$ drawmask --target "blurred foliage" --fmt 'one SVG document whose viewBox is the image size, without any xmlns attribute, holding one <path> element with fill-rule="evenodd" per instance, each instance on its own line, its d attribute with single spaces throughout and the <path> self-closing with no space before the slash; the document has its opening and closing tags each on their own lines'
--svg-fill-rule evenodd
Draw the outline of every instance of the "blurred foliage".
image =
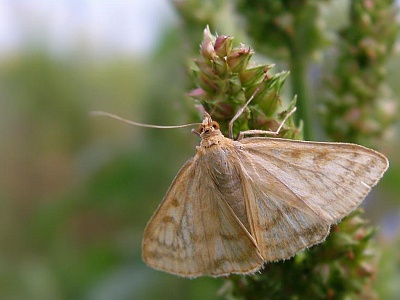
<svg viewBox="0 0 400 300">
<path fill-rule="evenodd" d="M 397 299 L 400 294 L 400 253 L 398 250 L 400 246 L 400 237 L 398 236 L 394 241 L 390 243 L 392 247 L 388 247 L 382 248 L 382 252 L 380 254 L 381 257 L 379 267 L 379 271 L 375 286 L 381 299 Z"/>
<path fill-rule="evenodd" d="M 398 100 L 393 95 L 386 81 L 387 73 L 385 66 L 392 52 L 395 41 L 399 31 L 399 25 L 396 21 L 398 11 L 393 8 L 394 1 L 353 1 L 350 10 L 350 23 L 340 31 L 337 45 L 339 54 L 338 62 L 334 71 L 328 75 L 328 84 L 327 95 L 323 112 L 323 118 L 327 133 L 336 140 L 357 142 L 367 146 L 377 146 L 385 139 L 391 139 L 390 132 L 393 124 L 398 118 Z"/>
<path fill-rule="evenodd" d="M 261 11 L 253 0 L 247 6 L 239 3 L 238 14 L 232 2 L 224 0 L 214 1 L 174 1 L 183 24 L 177 28 L 167 28 L 154 53 L 144 57 L 121 56 L 94 60 L 89 53 L 80 54 L 79 45 L 73 54 L 55 56 L 45 48 L 40 49 L 27 47 L 22 52 L 0 57 L 0 201 L 0 299 L 218 299 L 217 290 L 226 295 L 227 291 L 239 290 L 240 286 L 223 286 L 225 280 L 209 278 L 189 280 L 169 275 L 147 268 L 141 260 L 141 240 L 144 227 L 180 166 L 194 153 L 198 138 L 185 129 L 165 131 L 130 127 L 112 120 L 88 117 L 89 110 L 104 110 L 141 122 L 157 124 L 178 124 L 200 120 L 191 98 L 184 95 L 194 87 L 186 62 L 199 55 L 199 46 L 204 28 L 208 23 L 213 31 L 234 35 L 236 40 L 254 45 L 258 53 L 263 52 L 267 57 L 256 56 L 256 62 L 289 61 L 285 67 L 276 66 L 272 71 L 286 68 L 292 72 L 289 80 L 296 76 L 303 81 L 291 85 L 290 97 L 282 99 L 285 108 L 295 94 L 302 95 L 295 89 L 302 83 L 306 99 L 323 99 L 322 94 L 310 93 L 308 82 L 318 82 L 303 64 L 297 74 L 294 63 L 308 63 L 321 46 L 327 45 L 326 33 L 321 26 L 319 1 L 299 1 L 295 10 L 292 1 L 266 1 L 265 18 L 274 14 L 283 21 L 287 20 L 285 7 L 299 14 L 293 19 L 300 23 L 302 15 L 315 36 L 308 31 L 291 36 L 297 39 L 316 37 L 300 50 L 306 52 L 305 60 L 290 60 L 289 44 L 278 43 L 280 29 L 257 26 Z M 393 149 L 400 146 L 398 137 L 393 133 L 391 143 L 384 147 L 391 159 L 391 169 L 366 203 L 366 212 L 374 217 L 372 224 L 383 224 L 378 233 L 380 259 L 374 287 L 381 299 L 396 299 L 400 297 L 399 287 L 398 225 L 395 221 L 385 226 L 388 214 L 398 221 L 400 161 Z M 389 81 L 397 99 L 400 61 L 388 57 L 379 67 L 389 66 Z M 273 42 L 267 45 L 255 33 L 245 34 L 245 19 L 252 20 L 251 26 L 257 28 Z M 293 262 L 308 267 L 309 263 L 302 252 Z M 387 226 L 395 233 L 388 237 L 382 235 Z M 341 13 L 330 9 L 332 21 Z M 314 100 L 310 110 L 315 112 L 318 102 Z M 330 246 L 328 241 L 319 248 L 325 249 Z M 272 264 L 264 272 L 278 268 Z M 244 277 L 243 281 L 252 282 L 254 278 Z M 339 264 L 334 272 L 343 272 Z M 257 15 L 245 11 L 258 10 Z M 320 1 L 322 6 L 331 1 Z M 349 1 L 341 1 L 344 7 Z"/>
</svg>

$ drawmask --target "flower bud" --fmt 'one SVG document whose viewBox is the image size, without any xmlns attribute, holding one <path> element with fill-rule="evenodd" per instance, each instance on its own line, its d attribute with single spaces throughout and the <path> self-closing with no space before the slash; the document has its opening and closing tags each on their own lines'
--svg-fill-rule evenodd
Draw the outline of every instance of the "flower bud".
<svg viewBox="0 0 400 300">
<path fill-rule="evenodd" d="M 233 42 L 233 38 L 229 36 L 218 36 L 216 40 L 214 45 L 214 49 L 218 57 L 223 58 L 227 56 L 230 52 L 232 49 Z"/>
<path fill-rule="evenodd" d="M 215 53 L 214 47 L 213 45 L 215 41 L 215 37 L 212 35 L 211 34 L 209 27 L 207 26 L 204 31 L 204 36 L 203 40 L 201 44 L 201 55 L 204 59 L 209 60 L 215 60 L 213 59 L 217 57 L 216 51 Z"/>
<path fill-rule="evenodd" d="M 243 48 L 238 48 L 240 49 L 235 49 L 229 54 L 227 58 L 227 62 L 229 66 L 231 71 L 235 73 L 238 73 L 244 70 L 247 66 L 250 59 L 253 54 L 253 53 L 249 47 L 248 50 L 247 50 Z"/>
</svg>

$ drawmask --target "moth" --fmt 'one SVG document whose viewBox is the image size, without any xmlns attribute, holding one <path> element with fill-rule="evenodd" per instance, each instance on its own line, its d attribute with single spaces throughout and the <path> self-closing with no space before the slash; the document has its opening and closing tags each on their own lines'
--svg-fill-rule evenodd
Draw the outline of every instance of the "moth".
<svg viewBox="0 0 400 300">
<path fill-rule="evenodd" d="M 251 274 L 261 269 L 265 263 L 290 258 L 300 251 L 325 240 L 331 225 L 337 223 L 356 208 L 377 183 L 389 166 L 388 160 L 383 154 L 356 144 L 300 141 L 265 137 L 249 137 L 235 140 L 225 137 L 219 129 L 219 125 L 206 113 L 198 133 L 201 138 L 196 155 L 185 163 L 174 179 L 163 200 L 145 228 L 142 246 L 142 257 L 147 265 L 156 269 L 185 277 L 196 277 L 206 275 L 217 277 L 232 274 Z"/>
<path fill-rule="evenodd" d="M 229 124 L 229 139 L 222 134 L 217 123 L 206 113 L 197 133 L 201 139 L 196 155 L 185 163 L 174 179 L 163 200 L 146 226 L 142 243 L 142 258 L 149 267 L 185 277 L 212 276 L 226 276 L 232 274 L 251 274 L 261 269 L 264 263 L 288 259 L 300 251 L 325 240 L 332 225 L 337 223 L 359 206 L 371 189 L 380 179 L 389 166 L 387 158 L 381 153 L 356 144 L 301 141 L 269 137 L 243 137 L 248 134 L 277 134 L 294 109 L 286 115 L 276 132 L 256 130 L 240 133 L 237 140 L 233 140 L 232 128 L 234 122 L 253 98 L 254 94 L 236 114 Z M 108 116 L 136 126 L 156 128 L 180 128 L 199 124 L 190 124 L 175 126 L 158 126 L 129 121 L 109 113 L 96 111 L 91 114 Z"/>
</svg>

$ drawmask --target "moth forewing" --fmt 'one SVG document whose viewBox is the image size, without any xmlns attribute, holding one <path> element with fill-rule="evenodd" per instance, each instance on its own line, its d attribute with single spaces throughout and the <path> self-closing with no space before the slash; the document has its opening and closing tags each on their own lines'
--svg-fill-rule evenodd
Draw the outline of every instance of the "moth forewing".
<svg viewBox="0 0 400 300">
<path fill-rule="evenodd" d="M 250 158 L 244 155 L 241 162 L 243 169 L 243 182 L 246 192 L 246 198 L 250 222 L 255 237 L 265 261 L 275 261 L 290 258 L 301 250 L 324 240 L 329 231 L 329 224 L 321 218 L 298 198 L 284 185 L 271 174 L 264 170 L 256 158 Z"/>
<path fill-rule="evenodd" d="M 250 235 L 229 206 L 217 191 L 211 179 L 213 175 L 207 173 L 208 168 L 201 164 L 197 156 L 186 164 L 177 175 L 164 199 L 146 227 L 143 240 L 143 259 L 150 267 L 186 277 L 195 277 L 204 275 L 219 276 L 228 275 L 232 273 L 246 274 L 253 273 L 262 267 L 263 261 L 254 238 Z"/>
<path fill-rule="evenodd" d="M 329 226 L 346 216 L 360 204 L 373 185 L 377 183 L 388 167 L 388 162 L 385 156 L 373 150 L 353 144 L 308 142 L 269 138 L 248 138 L 235 143 L 239 154 L 239 162 L 243 172 L 242 180 L 246 196 L 246 205 L 253 234 L 260 247 L 264 259 L 268 261 L 289 258 L 302 249 L 323 241 L 329 232 Z"/>
<path fill-rule="evenodd" d="M 243 159 L 247 159 L 254 169 L 255 162 L 259 168 L 258 173 L 263 171 L 269 173 L 284 185 L 292 193 L 320 217 L 333 224 L 347 215 L 359 205 L 371 189 L 379 180 L 388 167 L 388 162 L 386 157 L 378 152 L 355 144 L 339 143 L 309 142 L 270 138 L 248 138 L 241 141 L 243 148 Z M 276 190 L 272 189 L 270 185 L 264 185 L 264 189 L 269 189 L 269 193 L 276 193 Z"/>
</svg>

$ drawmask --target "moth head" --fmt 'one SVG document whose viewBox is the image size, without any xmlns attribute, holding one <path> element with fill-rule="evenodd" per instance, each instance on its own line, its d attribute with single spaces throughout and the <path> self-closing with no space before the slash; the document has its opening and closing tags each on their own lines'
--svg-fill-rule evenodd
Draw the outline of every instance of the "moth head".
<svg viewBox="0 0 400 300">
<path fill-rule="evenodd" d="M 219 128 L 220 128 L 219 124 L 215 121 L 213 121 L 210 115 L 206 112 L 204 114 L 204 118 L 202 123 L 199 127 L 197 131 L 197 132 L 202 138 L 208 136 L 210 136 L 214 134 L 220 134 L 220 132 Z"/>
</svg>

